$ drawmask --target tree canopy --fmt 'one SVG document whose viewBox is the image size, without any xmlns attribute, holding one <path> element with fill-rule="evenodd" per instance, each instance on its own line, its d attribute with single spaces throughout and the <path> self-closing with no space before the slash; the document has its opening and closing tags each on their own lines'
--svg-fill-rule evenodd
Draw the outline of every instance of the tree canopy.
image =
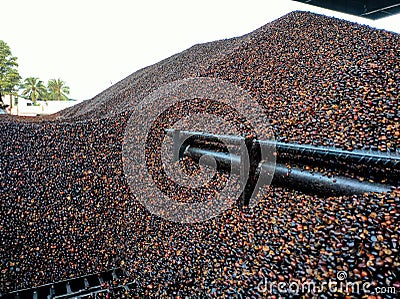
<svg viewBox="0 0 400 299">
<path fill-rule="evenodd" d="M 3 95 L 8 94 L 16 94 L 17 86 L 18 88 L 21 78 L 17 69 L 18 65 L 16 57 L 12 55 L 10 48 L 4 41 L 0 40 L 0 103 L 2 103 L 2 99 Z"/>
<path fill-rule="evenodd" d="M 30 99 L 35 103 L 40 98 L 46 98 L 47 96 L 47 91 L 46 86 L 42 83 L 44 82 L 38 79 L 40 78 L 33 77 L 29 77 L 24 80 L 24 81 L 21 87 L 22 87 L 22 96 L 24 96 Z"/>
<path fill-rule="evenodd" d="M 57 101 L 64 100 L 68 100 L 69 88 L 70 87 L 66 86 L 64 81 L 60 79 L 52 79 L 48 81 L 48 100 L 59 100 Z"/>
<path fill-rule="evenodd" d="M 21 77 L 17 69 L 18 65 L 16 57 L 12 55 L 10 48 L 4 41 L 0 40 L 0 108 L 8 107 L 3 102 L 3 95 L 10 95 L 10 103 L 12 103 L 11 95 L 18 95 L 18 90 L 19 88 L 22 92 L 20 96 L 31 99 L 35 104 L 38 99 L 47 100 L 68 100 L 69 88 L 63 80 L 59 79 L 50 79 L 46 87 L 43 81 L 36 77 L 27 77 L 21 84 Z"/>
</svg>

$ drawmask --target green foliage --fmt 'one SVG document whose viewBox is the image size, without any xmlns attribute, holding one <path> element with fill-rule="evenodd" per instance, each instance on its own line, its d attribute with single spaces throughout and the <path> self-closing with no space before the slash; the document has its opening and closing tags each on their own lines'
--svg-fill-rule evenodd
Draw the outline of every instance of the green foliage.
<svg viewBox="0 0 400 299">
<path fill-rule="evenodd" d="M 33 77 L 26 78 L 21 85 L 21 78 L 17 69 L 18 65 L 17 62 L 17 58 L 13 56 L 9 47 L 4 41 L 0 40 L 0 103 L 3 96 L 7 94 L 12 95 L 17 95 L 17 89 L 22 89 L 22 97 L 31 99 L 35 106 L 38 99 L 47 100 L 68 100 L 68 95 L 70 90 L 68 86 L 66 86 L 64 81 L 60 79 L 49 79 L 47 88 L 39 78 Z"/>
<path fill-rule="evenodd" d="M 22 96 L 26 97 L 32 100 L 35 105 L 37 103 L 36 102 L 39 98 L 44 99 L 47 97 L 47 90 L 44 84 L 43 85 L 43 81 L 39 80 L 39 78 L 31 77 L 29 77 L 24 80 L 24 82 L 21 87 L 22 89 Z"/>
<path fill-rule="evenodd" d="M 0 100 L 3 95 L 8 94 L 16 94 L 16 89 L 20 82 L 21 78 L 18 72 L 17 67 L 18 67 L 17 58 L 13 56 L 9 47 L 4 41 L 0 40 Z"/>
<path fill-rule="evenodd" d="M 64 100 L 68 100 L 69 88 L 70 87 L 66 86 L 64 81 L 60 79 L 52 79 L 48 81 L 48 100 L 58 100 L 56 101 Z"/>
</svg>

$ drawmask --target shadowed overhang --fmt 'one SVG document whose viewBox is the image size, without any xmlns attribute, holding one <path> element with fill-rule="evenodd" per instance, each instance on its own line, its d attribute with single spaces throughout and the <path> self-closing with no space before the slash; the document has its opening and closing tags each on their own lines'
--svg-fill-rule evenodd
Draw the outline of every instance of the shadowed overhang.
<svg viewBox="0 0 400 299">
<path fill-rule="evenodd" d="M 382 18 L 400 13 L 400 1 L 386 0 L 336 0 L 332 1 L 326 0 L 293 0 L 295 1 L 328 9 L 337 11 L 370 19 L 374 20 Z"/>
</svg>

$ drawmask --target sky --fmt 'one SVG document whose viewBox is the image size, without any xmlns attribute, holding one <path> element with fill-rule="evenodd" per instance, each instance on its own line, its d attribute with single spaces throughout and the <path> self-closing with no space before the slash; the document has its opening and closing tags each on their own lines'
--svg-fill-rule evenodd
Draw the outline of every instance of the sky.
<svg viewBox="0 0 400 299">
<path fill-rule="evenodd" d="M 294 10 L 310 11 L 340 18 L 382 29 L 400 33 L 400 15 L 373 21 L 315 7 L 288 0 L 249 0 L 245 1 L 225 0 L 204 0 L 200 1 L 182 0 L 160 1 L 150 0 L 34 0 L 0 0 L 1 13 L 0 20 L 0 38 L 9 45 L 14 56 L 18 57 L 18 69 L 22 77 L 38 77 L 46 83 L 49 79 L 62 78 L 70 88 L 70 98 L 81 100 L 89 99 L 136 71 L 182 51 L 196 44 L 244 35 Z"/>
</svg>

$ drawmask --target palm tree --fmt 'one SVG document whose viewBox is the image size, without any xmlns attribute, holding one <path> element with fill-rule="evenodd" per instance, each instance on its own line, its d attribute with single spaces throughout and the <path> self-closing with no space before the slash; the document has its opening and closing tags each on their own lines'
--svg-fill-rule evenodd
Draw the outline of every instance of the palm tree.
<svg viewBox="0 0 400 299">
<path fill-rule="evenodd" d="M 37 99 L 46 97 L 47 92 L 46 88 L 43 83 L 44 82 L 38 79 L 40 78 L 30 77 L 25 79 L 23 84 L 22 85 L 23 93 L 22 91 L 22 96 L 28 97 L 32 100 L 35 105 L 37 100 Z"/>
<path fill-rule="evenodd" d="M 59 101 L 62 100 L 68 100 L 69 88 L 70 87 L 66 86 L 64 81 L 60 79 L 52 79 L 48 81 L 49 100 L 57 100 Z"/>
</svg>

